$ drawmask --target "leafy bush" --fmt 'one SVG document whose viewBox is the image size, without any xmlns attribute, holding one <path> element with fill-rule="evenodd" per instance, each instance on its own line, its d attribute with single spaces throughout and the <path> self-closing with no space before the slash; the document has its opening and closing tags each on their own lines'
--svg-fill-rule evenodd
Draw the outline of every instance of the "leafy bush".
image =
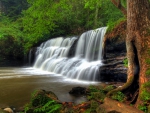
<svg viewBox="0 0 150 113">
<path fill-rule="evenodd" d="M 0 19 L 0 27 L 1 25 L 0 30 L 0 54 L 6 56 L 11 56 L 11 58 L 16 58 L 21 56 L 22 59 L 23 53 L 23 36 L 24 36 L 22 32 L 21 31 L 21 26 L 19 21 L 13 21 L 9 18 L 5 16 L 1 16 Z"/>
<path fill-rule="evenodd" d="M 118 91 L 119 92 L 114 93 L 112 97 L 112 99 L 122 102 L 123 102 L 123 101 L 125 97 L 125 96 L 122 92 Z"/>
</svg>

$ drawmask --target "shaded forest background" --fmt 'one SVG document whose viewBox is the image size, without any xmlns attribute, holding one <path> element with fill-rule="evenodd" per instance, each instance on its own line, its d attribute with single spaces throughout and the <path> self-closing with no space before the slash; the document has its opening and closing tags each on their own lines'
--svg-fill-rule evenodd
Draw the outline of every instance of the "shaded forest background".
<svg viewBox="0 0 150 113">
<path fill-rule="evenodd" d="M 118 24 L 122 21 L 126 20 L 126 18 L 118 8 L 109 0 L 83 0 L 79 1 L 75 0 L 38 0 L 13 0 L 15 1 L 9 0 L 1 0 L 0 3 L 0 60 L 6 59 L 10 59 L 23 60 L 24 55 L 28 53 L 31 48 L 38 45 L 42 42 L 55 37 L 60 36 L 64 36 L 64 37 L 68 36 L 79 35 L 85 31 L 105 26 L 108 26 L 108 32 L 112 30 L 114 26 Z M 121 0 L 121 5 L 126 9 L 126 0 Z"/>
</svg>

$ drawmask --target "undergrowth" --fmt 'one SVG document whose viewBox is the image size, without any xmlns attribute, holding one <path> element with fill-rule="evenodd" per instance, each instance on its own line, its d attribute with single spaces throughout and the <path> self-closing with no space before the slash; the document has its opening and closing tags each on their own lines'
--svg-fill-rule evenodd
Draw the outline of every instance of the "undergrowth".
<svg viewBox="0 0 150 113">
<path fill-rule="evenodd" d="M 58 103 L 54 100 L 45 95 L 39 93 L 38 95 L 37 91 L 35 91 L 34 93 L 33 91 L 31 98 L 32 96 L 30 103 L 26 104 L 24 109 L 25 113 L 59 113 L 61 109 L 62 105 L 59 103 Z"/>
<path fill-rule="evenodd" d="M 104 101 L 104 97 L 105 99 L 106 95 L 109 91 L 114 89 L 115 88 L 111 85 L 105 87 L 101 86 L 92 86 L 92 85 L 88 88 L 89 92 L 88 97 L 87 95 L 89 102 L 90 100 L 90 107 L 84 112 L 87 113 L 96 113 L 97 111 L 95 110 L 100 109 L 99 106 L 100 103 L 101 105 Z M 101 110 L 101 113 L 102 113 L 106 112 L 105 111 L 103 108 L 103 112 Z"/>
<path fill-rule="evenodd" d="M 140 94 L 140 99 L 144 102 L 138 106 L 138 108 L 146 113 L 149 113 L 150 111 L 149 103 L 150 101 L 150 82 L 147 82 L 143 84 L 142 87 L 142 92 Z"/>
<path fill-rule="evenodd" d="M 112 99 L 122 102 L 124 101 L 125 95 L 121 92 L 120 91 L 116 92 L 114 95 L 113 93 Z"/>
</svg>

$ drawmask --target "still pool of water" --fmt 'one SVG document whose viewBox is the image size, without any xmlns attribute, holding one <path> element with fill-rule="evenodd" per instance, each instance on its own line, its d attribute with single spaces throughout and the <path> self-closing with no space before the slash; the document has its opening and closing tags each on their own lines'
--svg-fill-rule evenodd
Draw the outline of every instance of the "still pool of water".
<svg viewBox="0 0 150 113">
<path fill-rule="evenodd" d="M 32 92 L 37 89 L 43 89 L 45 90 L 54 92 L 58 97 L 60 101 L 65 102 L 72 102 L 79 103 L 84 101 L 87 99 L 84 97 L 77 97 L 71 96 L 68 92 L 74 87 L 81 86 L 83 87 L 87 87 L 92 84 L 98 84 L 96 83 L 92 83 L 80 81 L 77 81 L 65 78 L 63 76 L 54 74 L 53 73 L 45 72 L 29 67 L 19 67 L 21 68 L 15 67 L 0 67 L 0 108 L 3 107 L 9 106 L 20 107 L 24 106 L 27 102 L 29 102 L 31 95 Z"/>
</svg>

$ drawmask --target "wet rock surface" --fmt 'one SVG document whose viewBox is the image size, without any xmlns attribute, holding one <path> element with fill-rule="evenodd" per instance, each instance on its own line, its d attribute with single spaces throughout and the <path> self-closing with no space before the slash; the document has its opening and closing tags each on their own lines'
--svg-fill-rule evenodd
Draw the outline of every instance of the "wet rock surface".
<svg viewBox="0 0 150 113">
<path fill-rule="evenodd" d="M 69 91 L 69 94 L 80 96 L 78 95 L 85 95 L 87 93 L 86 88 L 82 87 L 75 87 L 70 90 L 72 91 Z"/>
<path fill-rule="evenodd" d="M 104 65 L 101 67 L 100 68 L 101 77 L 101 81 L 114 82 L 125 82 L 127 77 L 126 78 L 127 74 L 126 75 L 127 71 L 127 68 L 124 66 L 123 61 L 125 57 L 121 57 L 117 59 L 118 58 L 116 58 L 112 60 L 111 58 L 112 61 L 106 60 Z M 110 62 L 107 62 L 108 61 Z"/>
<path fill-rule="evenodd" d="M 24 62 L 21 60 L 10 58 L 6 58 L 2 56 L 0 56 L 0 67 L 19 67 L 24 65 Z"/>
<path fill-rule="evenodd" d="M 100 67 L 100 71 L 101 81 L 114 82 L 125 82 L 127 78 L 127 67 L 125 67 L 123 61 L 126 57 L 126 49 L 125 40 L 124 38 L 116 37 L 117 38 L 107 39 L 106 39 L 105 43 L 104 54 L 104 58 L 103 63 L 104 65 Z"/>
</svg>

